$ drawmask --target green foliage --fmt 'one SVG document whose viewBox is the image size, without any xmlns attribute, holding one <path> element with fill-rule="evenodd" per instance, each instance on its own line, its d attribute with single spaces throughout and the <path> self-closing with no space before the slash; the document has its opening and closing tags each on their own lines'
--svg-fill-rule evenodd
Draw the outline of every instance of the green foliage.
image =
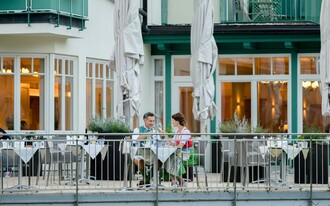
<svg viewBox="0 0 330 206">
<path fill-rule="evenodd" d="M 221 133 L 252 133 L 250 132 L 259 133 L 267 133 L 268 131 L 269 130 L 263 127 L 259 124 L 254 128 L 251 125 L 245 117 L 245 116 L 241 119 L 240 120 L 235 111 L 234 118 L 234 119 L 226 121 L 223 122 L 218 125 L 218 131 Z"/>
<path fill-rule="evenodd" d="M 172 124 L 170 121 L 167 125 L 166 129 L 165 130 L 166 133 L 174 133 L 173 129 Z M 168 137 L 171 138 L 174 136 L 169 134 Z"/>
<path fill-rule="evenodd" d="M 101 133 L 130 133 L 131 131 L 129 125 L 122 121 L 122 120 L 112 118 L 104 119 L 106 120 L 99 118 L 101 117 L 95 116 L 97 117 L 93 117 L 90 122 L 87 126 L 87 128 L 89 131 Z"/>
<path fill-rule="evenodd" d="M 254 128 L 253 127 L 253 132 L 256 133 L 268 133 L 269 131 L 269 129 L 267 128 L 265 128 L 259 124 Z"/>
<path fill-rule="evenodd" d="M 107 119 L 104 121 L 103 132 L 106 133 L 130 133 L 131 131 L 128 124 L 127 124 L 121 120 L 111 118 L 113 119 Z"/>
<path fill-rule="evenodd" d="M 92 118 L 88 125 L 87 124 L 87 128 L 89 131 L 101 133 L 103 132 L 103 124 L 104 120 L 103 120 L 98 116 L 94 116 L 96 117 L 92 117 Z"/>
<path fill-rule="evenodd" d="M 234 115 L 234 119 L 232 120 L 225 121 L 219 124 L 218 127 L 218 131 L 222 133 L 248 133 L 251 131 L 251 127 L 248 121 L 244 116 L 243 119 L 239 119 L 235 111 Z"/>
<path fill-rule="evenodd" d="M 322 129 L 321 128 L 321 127 L 314 125 L 304 125 L 303 132 L 306 133 L 323 133 Z M 302 135 L 297 138 L 299 139 L 325 139 L 326 137 L 326 135 L 322 134 L 305 134 L 307 135 Z"/>
</svg>

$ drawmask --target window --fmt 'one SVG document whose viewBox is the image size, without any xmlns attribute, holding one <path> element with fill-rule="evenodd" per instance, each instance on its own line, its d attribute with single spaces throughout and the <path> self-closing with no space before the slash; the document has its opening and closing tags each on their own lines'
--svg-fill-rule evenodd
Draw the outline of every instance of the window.
<svg viewBox="0 0 330 206">
<path fill-rule="evenodd" d="M 269 129 L 270 132 L 287 132 L 288 128 L 287 118 L 288 120 L 288 89 L 287 87 L 289 79 L 289 57 L 285 56 L 255 55 L 250 56 L 246 55 L 238 56 L 228 56 L 220 57 L 219 61 L 219 77 L 218 77 L 221 109 L 220 121 L 232 120 L 235 112 L 241 118 L 245 117 L 255 126 L 259 124 L 264 127 Z"/>
<path fill-rule="evenodd" d="M 164 89 L 164 76 L 165 78 L 164 71 L 164 59 L 159 58 L 155 58 L 153 62 L 154 64 L 154 83 L 155 111 L 156 121 L 156 125 L 161 124 L 162 124 L 164 128 L 167 123 L 165 122 L 164 121 L 164 97 L 165 93 Z"/>
<path fill-rule="evenodd" d="M 54 62 L 54 130 L 72 130 L 73 128 L 73 73 L 75 65 L 75 60 L 68 57 L 55 57 Z"/>
<path fill-rule="evenodd" d="M 20 73 L 20 99 L 21 103 L 20 114 L 20 124 L 23 125 L 25 124 L 27 126 L 19 128 L 22 130 L 39 130 L 44 129 L 44 123 L 43 119 L 44 117 L 45 83 L 45 58 L 20 58 L 20 65 L 21 66 Z"/>
<path fill-rule="evenodd" d="M 15 64 L 14 57 L 0 57 L 0 83 L 1 81 L 0 88 L 0 114 L 1 112 L 0 121 L 0 127 L 6 130 L 13 130 L 14 128 L 14 104 L 15 100 L 14 95 L 14 72 Z"/>
<path fill-rule="evenodd" d="M 39 56 L 0 56 L 0 82 L 1 80 L 0 89 L 0 110 L 1 114 L 0 121 L 0 127 L 1 127 L 7 130 L 41 130 L 45 129 L 45 100 L 46 93 L 45 75 L 47 58 L 44 56 Z M 26 126 L 20 128 L 21 124 Z M 19 101 L 18 105 L 16 101 Z"/>
<path fill-rule="evenodd" d="M 190 75 L 190 56 L 183 56 L 185 55 L 179 56 L 173 56 L 173 70 L 174 76 L 172 80 L 172 86 L 171 84 L 172 90 L 172 114 L 177 112 L 181 112 L 185 116 L 186 124 L 187 128 L 193 133 L 197 133 L 201 132 L 201 122 L 195 119 L 193 113 L 192 114 L 193 108 L 194 99 L 192 95 L 194 91 L 193 85 L 192 83 L 192 79 Z M 205 128 L 202 129 L 205 131 Z"/>
<path fill-rule="evenodd" d="M 325 126 L 330 122 L 330 118 L 322 116 L 321 106 L 322 102 L 322 96 L 320 90 L 319 84 L 320 78 L 320 70 L 318 62 L 319 62 L 319 55 L 303 55 L 299 57 L 300 73 L 301 106 L 301 114 L 302 118 L 301 127 L 301 132 L 305 124 L 309 126 L 314 125 L 319 127 L 324 130 Z"/>
<path fill-rule="evenodd" d="M 94 116 L 98 116 L 103 118 L 107 118 L 113 116 L 114 100 L 114 74 L 112 70 L 108 66 L 108 62 L 104 60 L 100 60 L 88 59 L 86 65 L 86 121 L 88 125 L 90 119 Z"/>
<path fill-rule="evenodd" d="M 175 58 L 174 61 L 174 76 L 190 76 L 190 59 L 188 58 Z"/>
</svg>

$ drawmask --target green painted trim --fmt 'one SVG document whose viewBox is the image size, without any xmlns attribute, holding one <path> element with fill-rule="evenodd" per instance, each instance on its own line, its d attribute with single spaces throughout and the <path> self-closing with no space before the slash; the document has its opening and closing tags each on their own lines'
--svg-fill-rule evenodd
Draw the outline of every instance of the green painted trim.
<svg viewBox="0 0 330 206">
<path fill-rule="evenodd" d="M 214 36 L 217 43 L 239 43 L 260 42 L 262 43 L 265 42 L 269 43 L 274 42 L 320 42 L 320 36 L 318 35 L 310 35 L 308 34 L 304 35 L 300 35 L 294 34 L 292 35 L 255 35 L 251 36 L 247 35 L 236 35 L 234 38 L 233 35 L 228 35 Z M 148 36 L 144 35 L 143 38 L 145 44 L 167 44 L 172 43 L 170 44 L 183 43 L 190 43 L 190 36 L 188 35 L 158 35 Z"/>
<path fill-rule="evenodd" d="M 297 61 L 298 61 L 297 53 L 294 49 L 291 53 L 291 96 L 294 98 L 291 98 L 292 103 L 291 106 L 291 113 L 292 117 L 291 122 L 291 132 L 294 133 L 298 132 L 298 109 L 297 107 L 298 103 L 298 99 L 293 97 L 297 97 L 298 91 L 298 69 L 298 65 Z"/>
<path fill-rule="evenodd" d="M 172 62 L 171 61 L 171 54 L 168 52 L 165 56 L 165 95 L 166 93 L 165 106 L 166 111 L 165 120 L 166 125 L 171 119 L 172 107 L 171 109 L 172 95 L 171 91 L 172 85 L 172 81 L 171 66 Z"/>
<path fill-rule="evenodd" d="M 162 25 L 167 24 L 168 22 L 168 0 L 161 0 L 161 21 Z"/>
</svg>

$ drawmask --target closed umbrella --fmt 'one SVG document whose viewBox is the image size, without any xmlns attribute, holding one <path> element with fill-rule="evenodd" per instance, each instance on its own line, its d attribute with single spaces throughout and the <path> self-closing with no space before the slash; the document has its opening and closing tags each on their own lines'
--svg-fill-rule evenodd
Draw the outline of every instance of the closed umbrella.
<svg viewBox="0 0 330 206">
<path fill-rule="evenodd" d="M 330 2 L 327 0 L 323 0 L 321 8 L 320 25 L 321 42 L 320 63 L 321 88 L 322 98 L 322 115 L 325 116 L 329 116 L 330 114 L 330 107 L 329 98 L 330 86 L 329 88 L 330 80 L 330 20 Z"/>
<path fill-rule="evenodd" d="M 217 46 L 213 34 L 213 0 L 194 0 L 194 16 L 191 28 L 191 54 L 190 69 L 194 88 L 193 95 L 194 99 L 193 106 L 193 112 L 195 120 L 204 120 L 214 118 L 216 111 L 216 107 L 214 101 L 213 102 L 215 87 L 213 77 L 217 62 Z"/>
<path fill-rule="evenodd" d="M 125 116 L 125 120 L 128 124 L 131 117 L 135 114 L 139 115 L 141 86 L 140 73 L 140 69 L 144 62 L 144 56 L 143 43 L 141 29 L 141 25 L 139 17 L 139 10 L 140 0 L 115 0 L 114 19 L 114 30 L 115 44 L 112 55 L 110 59 L 110 67 L 116 71 L 118 79 L 119 85 L 117 108 L 118 115 Z"/>
</svg>

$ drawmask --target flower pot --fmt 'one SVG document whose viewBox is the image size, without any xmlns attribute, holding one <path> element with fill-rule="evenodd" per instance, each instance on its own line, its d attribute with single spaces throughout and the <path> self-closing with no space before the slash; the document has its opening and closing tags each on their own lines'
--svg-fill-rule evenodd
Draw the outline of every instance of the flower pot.
<svg viewBox="0 0 330 206">
<path fill-rule="evenodd" d="M 105 136 L 106 141 L 105 142 L 105 146 L 109 148 L 108 149 L 104 159 L 102 159 L 101 153 L 98 154 L 95 159 L 91 159 L 91 170 L 90 174 L 96 178 L 94 179 L 101 180 L 123 180 L 124 178 L 125 155 L 120 152 L 119 149 L 120 145 L 120 141 L 117 141 L 124 138 L 124 136 Z M 102 138 L 101 136 L 98 138 Z"/>
<path fill-rule="evenodd" d="M 295 157 L 294 162 L 294 182 L 297 183 L 301 183 L 306 184 L 304 183 L 323 184 L 328 184 L 328 146 L 324 144 L 313 144 L 307 155 L 307 158 L 305 159 L 302 152 L 301 152 Z"/>
</svg>

